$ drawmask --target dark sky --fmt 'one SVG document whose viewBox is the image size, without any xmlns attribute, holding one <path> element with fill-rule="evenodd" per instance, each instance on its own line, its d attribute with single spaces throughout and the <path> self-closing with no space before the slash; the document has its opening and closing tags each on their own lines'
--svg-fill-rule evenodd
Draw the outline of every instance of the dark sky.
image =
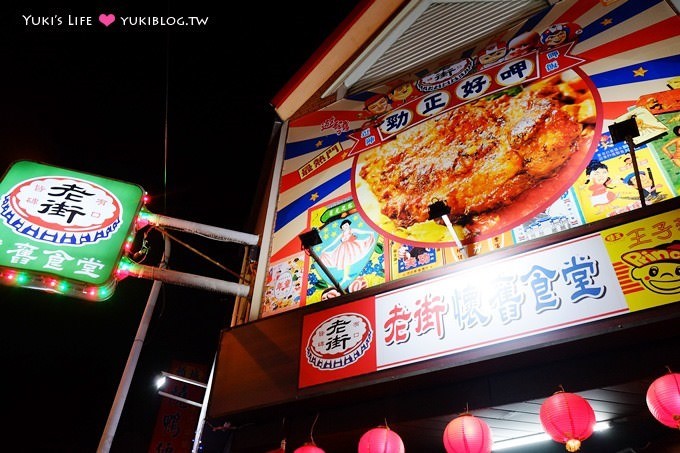
<svg viewBox="0 0 680 453">
<path fill-rule="evenodd" d="M 264 155 L 276 116 L 268 102 L 351 10 L 358 1 L 290 2 L 158 2 L 156 6 L 89 1 L 87 7 L 68 0 L 60 2 L 3 2 L 0 18 L 0 174 L 16 160 L 27 159 L 139 184 L 153 197 L 148 210 L 183 220 L 252 233 L 247 227 Z M 113 298 L 97 303 L 0 285 L 0 354 L 4 378 L 0 451 L 67 453 L 96 451 L 151 288 L 151 280 L 128 278 L 119 283 Z M 111 452 L 146 452 L 160 402 L 152 378 L 175 360 L 211 365 L 221 330 L 230 323 L 233 297 L 180 286 L 163 285 L 112 445 Z M 244 247 L 177 233 L 180 239 L 233 271 L 239 271 Z M 170 269 L 232 281 L 232 275 L 173 241 Z M 121 17 L 208 17 L 208 25 L 177 28 L 123 25 Z M 98 22 L 99 13 L 113 13 L 120 19 L 107 28 Z M 163 251 L 160 235 L 151 231 L 152 257 Z M 90 17 L 91 25 L 68 25 L 68 16 Z"/>
</svg>

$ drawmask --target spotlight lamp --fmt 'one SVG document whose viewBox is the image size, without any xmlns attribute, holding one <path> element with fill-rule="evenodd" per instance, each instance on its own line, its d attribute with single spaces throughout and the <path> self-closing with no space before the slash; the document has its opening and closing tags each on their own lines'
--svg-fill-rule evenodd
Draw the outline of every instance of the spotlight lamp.
<svg viewBox="0 0 680 453">
<path fill-rule="evenodd" d="M 167 381 L 167 380 L 166 376 L 162 375 L 158 377 L 157 376 L 155 383 L 155 385 L 157 389 L 161 389 L 165 384 Z"/>
<path fill-rule="evenodd" d="M 623 141 L 627 143 L 632 163 L 641 204 L 644 208 L 646 204 L 643 186 L 641 180 L 635 152 L 635 146 L 633 138 L 638 137 L 640 134 L 635 115 L 632 115 L 631 118 L 610 125 L 609 130 L 612 142 L 617 143 Z"/>
<path fill-rule="evenodd" d="M 436 200 L 428 206 L 428 216 L 429 220 L 434 220 L 440 217 L 444 222 L 457 247 L 465 258 L 468 258 L 467 250 L 463 245 L 450 220 L 449 216 L 451 209 L 443 200 Z"/>
<path fill-rule="evenodd" d="M 631 118 L 621 121 L 617 123 L 613 123 L 608 127 L 611 137 L 612 142 L 615 143 L 626 141 L 630 138 L 631 139 L 640 136 L 639 129 L 637 125 L 635 114 Z"/>
<path fill-rule="evenodd" d="M 318 230 L 316 228 L 312 228 L 312 229 L 299 235 L 299 238 L 304 249 L 309 249 L 314 246 L 322 243 Z"/>
<path fill-rule="evenodd" d="M 428 206 L 428 216 L 429 220 L 434 220 L 441 217 L 450 215 L 450 207 L 440 200 L 437 200 Z"/>
</svg>

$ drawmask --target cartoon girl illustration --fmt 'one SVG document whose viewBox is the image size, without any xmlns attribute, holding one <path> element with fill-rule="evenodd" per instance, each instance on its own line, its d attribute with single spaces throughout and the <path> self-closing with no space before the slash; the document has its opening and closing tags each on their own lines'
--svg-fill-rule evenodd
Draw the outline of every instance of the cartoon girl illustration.
<svg viewBox="0 0 680 453">
<path fill-rule="evenodd" d="M 603 206 L 608 204 L 615 200 L 618 196 L 611 189 L 614 187 L 610 186 L 611 180 L 609 176 L 608 168 L 605 164 L 598 160 L 594 159 L 589 164 L 586 169 L 586 175 L 588 178 L 585 183 L 591 185 L 587 188 L 591 193 L 591 202 L 593 207 Z"/>
<path fill-rule="evenodd" d="M 344 285 L 350 282 L 353 277 L 351 274 L 361 271 L 361 269 L 352 269 L 353 265 L 359 262 L 364 258 L 371 253 L 375 245 L 375 234 L 367 230 L 352 229 L 350 219 L 345 219 L 340 223 L 341 233 L 335 239 L 324 248 L 319 257 L 322 263 L 329 268 L 337 269 L 342 271 L 342 280 L 339 284 Z"/>
</svg>

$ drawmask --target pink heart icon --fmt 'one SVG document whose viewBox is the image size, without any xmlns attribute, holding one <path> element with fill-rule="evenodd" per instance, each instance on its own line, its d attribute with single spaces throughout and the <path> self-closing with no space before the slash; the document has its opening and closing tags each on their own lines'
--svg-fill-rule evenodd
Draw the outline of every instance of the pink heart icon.
<svg viewBox="0 0 680 453">
<path fill-rule="evenodd" d="M 112 23 L 114 22 L 116 18 L 114 14 L 100 14 L 99 17 L 99 21 L 107 27 Z"/>
</svg>

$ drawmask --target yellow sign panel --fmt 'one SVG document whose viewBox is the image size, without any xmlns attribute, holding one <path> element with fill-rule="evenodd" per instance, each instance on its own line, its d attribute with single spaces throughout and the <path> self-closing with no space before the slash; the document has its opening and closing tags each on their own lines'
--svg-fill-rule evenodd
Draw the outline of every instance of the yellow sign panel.
<svg viewBox="0 0 680 453">
<path fill-rule="evenodd" d="M 629 307 L 632 312 L 678 301 L 680 294 L 680 212 L 678 209 L 602 231 L 601 235 Z"/>
</svg>

